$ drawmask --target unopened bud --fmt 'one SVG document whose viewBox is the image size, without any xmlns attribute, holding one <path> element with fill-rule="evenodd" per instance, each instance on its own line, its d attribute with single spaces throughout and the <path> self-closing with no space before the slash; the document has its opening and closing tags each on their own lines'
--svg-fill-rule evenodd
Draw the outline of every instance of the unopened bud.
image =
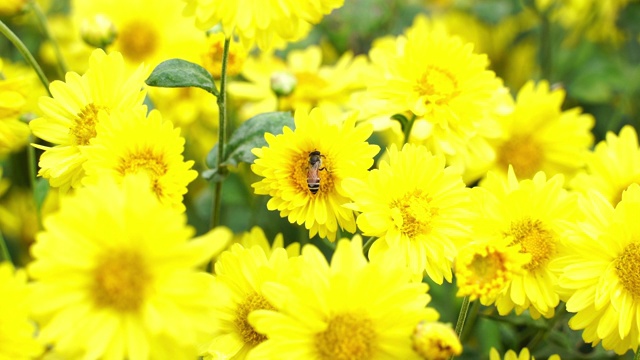
<svg viewBox="0 0 640 360">
<path fill-rule="evenodd" d="M 278 96 L 288 96 L 294 91 L 297 84 L 296 76 L 288 72 L 276 72 L 272 74 L 270 79 L 272 91 Z"/>
<path fill-rule="evenodd" d="M 462 346 L 457 335 L 450 325 L 438 322 L 432 322 L 422 321 L 416 326 L 412 338 L 414 350 L 425 360 L 444 360 L 448 359 L 452 356 L 460 355 L 462 351 Z"/>
<path fill-rule="evenodd" d="M 88 19 L 83 19 L 80 30 L 82 39 L 91 46 L 104 49 L 107 46 L 114 42 L 117 37 L 117 31 L 112 21 L 106 16 L 102 14 L 98 14 Z"/>
</svg>

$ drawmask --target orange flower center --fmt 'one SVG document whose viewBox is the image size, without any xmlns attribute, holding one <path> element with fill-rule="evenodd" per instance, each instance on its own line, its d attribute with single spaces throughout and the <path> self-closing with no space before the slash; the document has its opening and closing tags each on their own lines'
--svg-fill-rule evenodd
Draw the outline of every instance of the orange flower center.
<svg viewBox="0 0 640 360">
<path fill-rule="evenodd" d="M 526 253 L 531 254 L 531 261 L 523 267 L 529 271 L 534 271 L 547 264 L 551 257 L 555 254 L 556 248 L 556 243 L 552 232 L 546 229 L 542 221 L 526 218 L 516 222 L 512 222 L 510 231 L 506 235 L 513 236 L 514 241 L 509 245 L 520 244 L 522 253 Z"/>
<path fill-rule="evenodd" d="M 446 104 L 459 95 L 458 84 L 457 79 L 453 73 L 447 69 L 441 68 L 433 65 L 429 65 L 422 74 L 413 88 L 420 96 L 425 97 L 425 102 L 428 104 L 441 105 Z"/>
<path fill-rule="evenodd" d="M 411 239 L 415 239 L 419 236 L 428 234 L 431 230 L 431 222 L 433 217 L 437 215 L 438 209 L 431 206 L 431 197 L 424 193 L 419 188 L 411 192 L 406 194 L 400 199 L 395 200 L 390 204 L 392 220 L 401 232 Z"/>
<path fill-rule="evenodd" d="M 373 348 L 376 338 L 376 334 L 371 320 L 361 315 L 349 313 L 334 316 L 329 320 L 327 328 L 322 332 L 315 335 L 315 342 L 316 352 L 319 360 L 364 360 L 371 359 L 373 354 Z"/>
<path fill-rule="evenodd" d="M 523 137 L 515 137 L 504 143 L 498 153 L 498 161 L 506 171 L 509 165 L 513 166 L 515 174 L 520 178 L 532 178 L 536 172 L 540 170 L 543 159 L 541 147 L 528 136 Z"/>
<path fill-rule="evenodd" d="M 93 102 L 85 106 L 73 121 L 73 123 L 69 131 L 74 138 L 76 145 L 88 145 L 91 139 L 93 139 L 96 135 L 96 125 L 98 121 L 98 112 L 101 110 L 110 111 L 107 107 L 95 105 Z"/>
<path fill-rule="evenodd" d="M 276 309 L 260 294 L 255 293 L 246 297 L 244 301 L 237 306 L 234 323 L 238 332 L 242 338 L 244 343 L 254 346 L 256 346 L 268 338 L 264 335 L 256 332 L 255 330 L 248 321 L 248 316 L 252 311 L 261 309 L 272 310 Z"/>
<path fill-rule="evenodd" d="M 628 291 L 636 298 L 640 297 L 640 244 L 636 243 L 631 243 L 625 247 L 622 253 L 615 261 L 615 266 L 616 272 L 623 287 Z"/>
<path fill-rule="evenodd" d="M 141 62 L 150 57 L 156 50 L 159 46 L 158 40 L 159 36 L 151 23 L 142 21 L 135 20 L 125 24 L 119 31 L 117 42 L 120 44 L 120 51 L 123 53 L 124 57 L 134 62 Z"/>
</svg>

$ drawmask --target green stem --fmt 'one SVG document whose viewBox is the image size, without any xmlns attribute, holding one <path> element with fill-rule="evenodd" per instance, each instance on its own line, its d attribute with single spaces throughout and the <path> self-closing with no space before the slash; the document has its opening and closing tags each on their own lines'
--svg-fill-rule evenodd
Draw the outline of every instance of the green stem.
<svg viewBox="0 0 640 360">
<path fill-rule="evenodd" d="M 553 54 L 552 47 L 552 40 L 551 27 L 552 25 L 549 19 L 546 11 L 539 14 L 540 19 L 541 23 L 540 54 L 540 58 L 541 74 L 542 78 L 547 80 L 551 83 L 553 81 L 552 76 L 552 65 L 553 63 L 552 58 Z"/>
<path fill-rule="evenodd" d="M 56 57 L 58 67 L 57 68 L 59 77 L 63 79 L 65 75 L 68 70 L 68 67 L 65 61 L 59 46 L 55 40 L 52 35 L 45 15 L 38 3 L 35 1 L 30 1 L 29 4 L 32 8 L 38 22 L 46 39 L 52 44 Z"/>
<path fill-rule="evenodd" d="M 211 223 L 211 228 L 218 226 L 220 222 L 220 216 L 222 189 L 222 179 L 226 172 L 226 168 L 222 164 L 225 158 L 224 156 L 225 152 L 226 128 L 227 123 L 226 110 L 226 88 L 227 66 L 230 42 L 231 38 L 226 38 L 224 43 L 222 65 L 219 94 L 217 98 L 217 103 L 219 110 L 219 121 L 218 144 L 218 157 L 217 172 L 221 177 L 215 184 Z"/>
<path fill-rule="evenodd" d="M 455 329 L 455 332 L 460 339 L 462 337 L 461 336 L 467 316 L 469 310 L 470 302 L 469 297 L 467 296 L 462 299 L 463 300 L 460 311 L 457 321 Z M 450 360 L 454 358 L 455 357 L 451 355 Z"/>
<path fill-rule="evenodd" d="M 36 212 L 37 223 L 38 229 L 41 229 L 42 221 L 41 207 L 38 204 L 38 200 L 36 196 L 37 174 L 37 166 L 36 149 L 32 146 L 28 146 L 27 152 L 29 173 L 29 181 L 30 185 L 33 195 Z M 30 139 L 31 143 L 35 142 L 35 138 L 31 134 Z"/>
<path fill-rule="evenodd" d="M 475 301 L 471 303 L 471 305 L 468 314 L 465 328 L 466 330 L 461 332 L 460 339 L 461 343 L 464 343 L 468 339 L 471 334 L 479 316 L 480 303 L 479 301 Z"/>
<path fill-rule="evenodd" d="M 559 306 L 555 310 L 555 314 L 553 318 L 549 319 L 545 327 L 539 330 L 529 342 L 527 345 L 527 347 L 530 351 L 536 348 L 548 335 L 560 318 L 561 319 L 565 314 L 566 303 L 560 302 Z"/>
<path fill-rule="evenodd" d="M 7 247 L 6 242 L 2 233 L 1 231 L 0 234 L 0 253 L 1 257 L 0 260 L 3 261 L 8 261 L 12 263 L 13 263 L 12 259 Z"/>
<path fill-rule="evenodd" d="M 371 247 L 376 240 L 378 238 L 374 237 L 370 237 L 365 243 L 363 246 L 363 252 L 368 258 L 368 253 Z"/>
<path fill-rule="evenodd" d="M 37 74 L 39 79 L 44 86 L 50 97 L 51 95 L 49 88 L 50 81 L 46 77 L 43 71 L 22 41 L 5 25 L 5 23 L 0 20 L 0 32 L 14 45 Z"/>
</svg>

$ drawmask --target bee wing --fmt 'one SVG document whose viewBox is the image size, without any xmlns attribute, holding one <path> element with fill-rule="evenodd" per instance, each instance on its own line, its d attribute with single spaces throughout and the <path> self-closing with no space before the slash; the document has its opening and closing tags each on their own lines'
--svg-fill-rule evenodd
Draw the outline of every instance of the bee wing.
<svg viewBox="0 0 640 360">
<path fill-rule="evenodd" d="M 308 180 L 311 182 L 319 179 L 319 175 L 318 173 L 320 166 L 320 162 L 318 161 L 309 167 L 307 174 Z"/>
</svg>

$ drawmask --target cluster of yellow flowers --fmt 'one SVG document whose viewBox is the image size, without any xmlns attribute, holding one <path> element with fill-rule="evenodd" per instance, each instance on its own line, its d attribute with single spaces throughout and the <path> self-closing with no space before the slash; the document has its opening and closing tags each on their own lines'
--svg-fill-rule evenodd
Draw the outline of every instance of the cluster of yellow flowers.
<svg viewBox="0 0 640 360">
<path fill-rule="evenodd" d="M 14 269 L 4 239 L 0 239 L 0 359 L 292 359 L 345 360 L 393 359 L 438 360 L 464 355 L 462 329 L 469 303 L 475 301 L 505 317 L 511 313 L 552 320 L 562 303 L 572 315 L 568 327 L 582 331 L 583 341 L 621 355 L 640 347 L 640 160 L 637 131 L 629 125 L 594 145 L 595 118 L 578 107 L 563 109 L 566 92 L 544 80 L 526 80 L 513 90 L 489 68 L 489 44 L 481 53 L 452 17 L 437 19 L 420 14 L 402 34 L 377 39 L 366 54 L 343 53 L 329 61 L 321 44 L 287 52 L 284 58 L 274 51 L 306 37 L 323 16 L 342 6 L 344 0 L 183 0 L 161 5 L 145 0 L 71 1 L 72 19 L 49 19 L 54 34 L 67 25 L 98 49 L 65 47 L 63 39 L 53 40 L 52 65 L 59 61 L 60 45 L 74 70 L 47 85 L 50 94 L 29 105 L 36 77 L 29 73 L 0 77 L 0 156 L 31 146 L 39 151 L 38 176 L 47 181 L 55 205 L 49 209 L 40 203 L 26 209 L 38 230 L 24 269 Z M 252 148 L 251 179 L 247 182 L 254 194 L 267 196 L 266 207 L 300 227 L 306 237 L 320 239 L 328 249 L 289 240 L 279 233 L 272 241 L 259 226 L 237 233 L 218 225 L 197 237 L 184 202 L 201 166 L 194 160 L 214 145 L 225 107 L 200 88 L 149 88 L 145 83 L 155 66 L 172 56 L 198 63 L 216 80 L 229 81 L 228 93 L 240 122 L 271 111 L 290 111 L 294 125 L 263 134 L 266 145 Z M 444 322 L 431 301 L 430 284 L 455 283 L 456 296 L 465 298 L 456 328 Z M 575 0 L 565 5 L 543 0 L 532 3 L 565 26 L 577 26 L 570 15 L 587 5 Z M 504 359 L 533 360 L 529 348 L 522 347 L 504 354 Z M 627 1 L 618 2 L 595 13 L 607 20 Z M 18 213 L 1 205 L 0 226 Z M 14 1 L 0 15 L 10 15 L 28 4 Z M 483 358 L 501 359 L 493 347 Z M 0 181 L 0 196 L 10 185 Z"/>
</svg>

